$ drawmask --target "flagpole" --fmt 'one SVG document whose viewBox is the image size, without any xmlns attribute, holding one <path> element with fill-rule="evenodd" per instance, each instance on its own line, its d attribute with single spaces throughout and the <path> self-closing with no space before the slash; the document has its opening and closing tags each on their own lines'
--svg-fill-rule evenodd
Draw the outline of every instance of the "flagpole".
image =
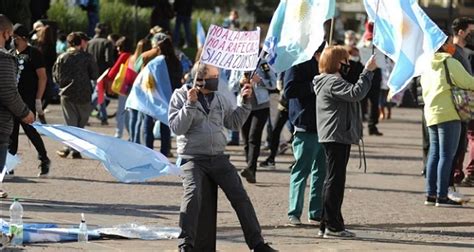
<svg viewBox="0 0 474 252">
<path fill-rule="evenodd" d="M 332 45 L 333 36 L 334 30 L 334 25 L 335 21 L 334 20 L 334 16 L 331 20 L 330 29 L 330 33 L 328 42 L 329 46 Z"/>
<path fill-rule="evenodd" d="M 372 56 L 375 52 L 375 47 L 374 42 L 376 30 L 375 19 L 373 25 L 372 43 Z M 376 9 L 375 18 L 377 18 L 379 9 L 380 0 L 377 1 Z"/>
</svg>

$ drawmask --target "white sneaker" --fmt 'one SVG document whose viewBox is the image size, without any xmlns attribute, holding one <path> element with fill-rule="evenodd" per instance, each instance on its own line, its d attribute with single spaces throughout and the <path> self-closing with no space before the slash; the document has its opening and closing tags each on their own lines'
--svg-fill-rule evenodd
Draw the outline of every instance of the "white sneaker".
<svg viewBox="0 0 474 252">
<path fill-rule="evenodd" d="M 469 197 L 464 195 L 459 192 L 456 191 L 454 187 L 449 187 L 448 190 L 448 198 L 455 202 L 462 203 L 466 203 L 470 201 L 472 199 Z"/>
</svg>

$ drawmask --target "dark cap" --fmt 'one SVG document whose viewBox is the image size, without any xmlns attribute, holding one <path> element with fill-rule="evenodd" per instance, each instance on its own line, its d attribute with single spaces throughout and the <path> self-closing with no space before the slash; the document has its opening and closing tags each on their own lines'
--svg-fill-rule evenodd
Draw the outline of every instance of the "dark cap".
<svg viewBox="0 0 474 252">
<path fill-rule="evenodd" d="M 18 23 L 14 25 L 13 29 L 13 33 L 18 36 L 21 37 L 28 38 L 30 34 L 29 35 L 29 30 L 23 25 L 19 23 Z"/>
<path fill-rule="evenodd" d="M 81 31 L 77 32 L 76 32 L 78 36 L 79 36 L 81 40 L 89 41 L 90 39 L 87 35 L 87 34 Z"/>
</svg>

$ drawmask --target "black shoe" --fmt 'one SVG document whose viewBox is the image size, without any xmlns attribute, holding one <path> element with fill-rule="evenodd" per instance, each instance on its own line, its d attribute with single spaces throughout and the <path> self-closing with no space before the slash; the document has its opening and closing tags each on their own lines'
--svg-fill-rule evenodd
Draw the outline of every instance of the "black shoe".
<svg viewBox="0 0 474 252">
<path fill-rule="evenodd" d="M 101 126 L 108 126 L 109 124 L 107 120 L 102 120 L 101 122 Z"/>
<path fill-rule="evenodd" d="M 227 143 L 227 146 L 239 146 L 239 142 L 237 141 L 231 141 Z"/>
<path fill-rule="evenodd" d="M 373 130 L 369 131 L 369 135 L 382 136 L 383 136 L 383 133 L 379 132 L 376 128 L 376 130 Z"/>
<path fill-rule="evenodd" d="M 66 157 L 70 154 L 70 150 L 68 149 L 62 149 L 64 150 L 60 150 L 56 151 L 56 154 L 61 157 L 64 158 L 68 158 Z"/>
<path fill-rule="evenodd" d="M 38 173 L 38 177 L 43 177 L 48 176 L 49 172 L 50 165 L 51 163 L 49 159 L 42 161 L 38 168 L 41 170 L 39 174 Z"/>
<path fill-rule="evenodd" d="M 80 153 L 78 152 L 73 152 L 72 154 L 72 158 L 75 159 L 82 159 L 82 157 Z"/>
<path fill-rule="evenodd" d="M 436 196 L 427 196 L 425 201 L 424 204 L 426 206 L 435 206 L 436 200 Z"/>
<path fill-rule="evenodd" d="M 241 172 L 241 176 L 245 178 L 246 179 L 248 183 L 256 183 L 256 180 L 255 175 L 251 170 L 245 169 Z"/>
<path fill-rule="evenodd" d="M 185 244 L 179 247 L 179 252 L 190 252 L 192 251 L 192 247 L 189 245 Z"/>
<path fill-rule="evenodd" d="M 269 246 L 268 243 L 266 243 L 262 242 L 258 244 L 253 250 L 255 252 L 275 252 L 279 250 L 276 250 Z"/>
<path fill-rule="evenodd" d="M 452 199 L 447 198 L 441 199 L 443 198 L 438 198 L 436 201 L 436 207 L 462 207 L 462 203 L 457 202 L 450 200 Z"/>
<path fill-rule="evenodd" d="M 259 166 L 263 168 L 265 168 L 273 170 L 276 168 L 275 163 L 275 162 L 270 160 L 267 160 L 260 162 Z"/>
</svg>

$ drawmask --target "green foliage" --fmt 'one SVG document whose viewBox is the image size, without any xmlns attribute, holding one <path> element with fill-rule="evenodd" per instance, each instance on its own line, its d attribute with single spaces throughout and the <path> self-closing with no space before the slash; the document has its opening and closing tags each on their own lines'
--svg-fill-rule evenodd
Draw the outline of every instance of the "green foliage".
<svg viewBox="0 0 474 252">
<path fill-rule="evenodd" d="M 130 6 L 118 1 L 110 0 L 104 0 L 100 2 L 99 12 L 100 22 L 107 23 L 111 28 L 111 32 L 128 36 L 134 38 L 135 26 L 134 6 Z M 57 22 L 60 29 L 66 32 L 77 31 L 85 31 L 87 28 L 88 21 L 86 12 L 78 7 L 67 7 L 67 0 L 57 0 L 52 3 L 48 13 L 49 18 Z M 137 32 L 138 38 L 144 37 L 149 31 L 149 22 L 151 14 L 151 9 L 147 8 L 137 8 Z"/>
<path fill-rule="evenodd" d="M 78 7 L 68 7 L 66 0 L 56 0 L 51 5 L 49 10 L 47 14 L 50 20 L 56 21 L 60 30 L 67 33 L 74 31 L 86 31 L 88 22 L 87 16 L 86 12 Z"/>
</svg>

